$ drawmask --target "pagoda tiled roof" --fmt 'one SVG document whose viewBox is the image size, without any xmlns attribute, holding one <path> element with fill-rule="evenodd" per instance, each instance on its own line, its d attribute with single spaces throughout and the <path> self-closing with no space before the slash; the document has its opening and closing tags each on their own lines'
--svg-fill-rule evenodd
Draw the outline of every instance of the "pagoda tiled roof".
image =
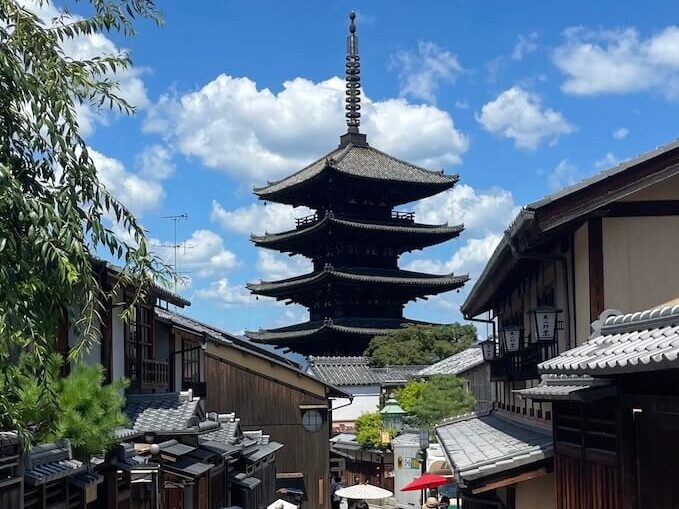
<svg viewBox="0 0 679 509">
<path fill-rule="evenodd" d="M 461 286 L 470 279 L 468 275 L 457 276 L 453 274 L 439 275 L 434 275 L 397 269 L 357 268 L 344 268 L 338 269 L 328 268 L 324 270 L 278 281 L 263 281 L 259 283 L 250 283 L 246 286 L 255 293 L 267 295 L 320 282 L 329 279 L 361 283 L 372 283 L 377 284 L 434 287 L 453 289 Z"/>
<path fill-rule="evenodd" d="M 363 230 L 371 232 L 408 234 L 422 237 L 433 236 L 447 236 L 451 238 L 462 233 L 463 225 L 448 226 L 447 224 L 437 225 L 430 225 L 418 223 L 403 224 L 380 222 L 350 220 L 331 216 L 327 216 L 305 228 L 299 228 L 275 234 L 252 235 L 250 240 L 260 245 L 274 244 L 308 236 L 331 225 L 336 225 L 355 230 Z"/>
<path fill-rule="evenodd" d="M 262 198 L 290 189 L 315 177 L 328 169 L 337 171 L 350 176 L 367 179 L 439 186 L 446 187 L 452 187 L 460 178 L 456 175 L 446 175 L 441 171 L 431 171 L 412 164 L 399 159 L 367 145 L 363 146 L 348 144 L 347 146 L 337 148 L 299 171 L 281 180 L 269 183 L 265 186 L 253 189 L 255 193 Z"/>
<path fill-rule="evenodd" d="M 252 331 L 246 331 L 245 334 L 254 341 L 265 343 L 275 343 L 283 341 L 289 342 L 309 340 L 329 332 L 335 332 L 368 336 L 384 335 L 404 325 L 424 323 L 400 318 L 391 319 L 387 318 L 367 318 L 348 317 L 334 319 L 310 321 L 275 329 Z"/>
</svg>

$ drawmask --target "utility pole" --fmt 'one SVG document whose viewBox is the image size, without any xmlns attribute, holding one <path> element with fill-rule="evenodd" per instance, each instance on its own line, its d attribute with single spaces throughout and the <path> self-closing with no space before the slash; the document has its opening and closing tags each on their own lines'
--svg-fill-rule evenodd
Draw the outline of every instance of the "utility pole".
<svg viewBox="0 0 679 509">
<path fill-rule="evenodd" d="M 174 281 L 174 292 L 176 295 L 177 291 L 178 268 L 177 263 L 177 250 L 180 246 L 177 242 L 177 225 L 179 220 L 188 220 L 188 213 L 183 213 L 176 215 L 161 216 L 161 218 L 166 219 L 171 219 L 173 222 L 173 242 L 172 246 L 174 250 L 174 265 L 173 263 L 174 275 L 173 279 Z"/>
</svg>

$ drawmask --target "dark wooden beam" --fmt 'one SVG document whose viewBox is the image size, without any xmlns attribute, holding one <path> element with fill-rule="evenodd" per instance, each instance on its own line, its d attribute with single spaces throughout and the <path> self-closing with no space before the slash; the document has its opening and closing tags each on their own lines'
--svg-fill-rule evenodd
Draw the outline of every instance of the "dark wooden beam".
<svg viewBox="0 0 679 509">
<path fill-rule="evenodd" d="M 526 481 L 546 475 L 548 474 L 547 467 L 543 467 L 533 470 L 497 480 L 472 489 L 472 494 L 478 494 Z"/>
<path fill-rule="evenodd" d="M 661 216 L 679 216 L 679 200 L 650 200 L 648 201 L 626 201 L 616 202 L 611 204 L 605 208 L 605 217 L 638 217 Z"/>
<path fill-rule="evenodd" d="M 604 309 L 604 268 L 603 245 L 602 218 L 591 218 L 588 222 L 589 252 L 589 275 L 590 297 L 590 322 L 596 321 Z"/>
</svg>

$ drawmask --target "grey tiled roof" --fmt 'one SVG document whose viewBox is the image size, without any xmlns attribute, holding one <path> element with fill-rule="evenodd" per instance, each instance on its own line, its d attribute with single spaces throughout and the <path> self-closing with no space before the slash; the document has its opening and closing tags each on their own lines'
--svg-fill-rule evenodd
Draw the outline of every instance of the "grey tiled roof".
<svg viewBox="0 0 679 509">
<path fill-rule="evenodd" d="M 395 223 L 384 223 L 349 220 L 326 216 L 326 217 L 306 228 L 300 228 L 284 232 L 273 234 L 267 234 L 260 236 L 253 235 L 251 238 L 255 243 L 263 245 L 289 240 L 298 237 L 304 237 L 330 226 L 336 225 L 355 230 L 364 230 L 372 232 L 388 232 L 399 233 L 422 236 L 453 236 L 461 233 L 463 229 L 463 225 L 450 226 L 446 225 L 436 225 L 414 224 L 407 225 Z"/>
<path fill-rule="evenodd" d="M 468 275 L 455 276 L 454 274 L 434 275 L 397 269 L 362 269 L 344 268 L 342 269 L 329 269 L 283 280 L 270 282 L 266 281 L 259 283 L 249 283 L 245 286 L 253 292 L 266 295 L 289 289 L 322 282 L 328 280 L 346 281 L 390 285 L 411 285 L 424 287 L 437 288 L 437 292 L 458 288 L 470 279 Z"/>
<path fill-rule="evenodd" d="M 436 436 L 449 462 L 453 466 L 456 478 L 462 485 L 493 474 L 513 469 L 551 457 L 553 452 L 552 437 L 550 432 L 526 427 L 499 416 L 493 412 L 482 414 L 470 414 L 448 421 L 435 429 Z"/>
<path fill-rule="evenodd" d="M 308 369 L 311 374 L 327 383 L 340 386 L 357 385 L 372 385 L 388 383 L 404 383 L 412 376 L 422 369 L 422 366 L 412 365 L 401 366 L 369 367 L 367 357 L 357 356 L 336 356 L 318 357 L 310 356 L 309 360 Z"/>
<path fill-rule="evenodd" d="M 399 435 L 392 439 L 392 445 L 397 446 L 415 447 L 419 447 L 420 443 L 420 437 L 419 433 L 412 433 L 406 432 Z"/>
<path fill-rule="evenodd" d="M 596 378 L 585 375 L 542 375 L 540 385 L 530 388 L 522 389 L 512 391 L 522 397 L 537 400 L 584 401 L 590 401 L 614 394 L 615 388 L 610 379 Z"/>
<path fill-rule="evenodd" d="M 274 453 L 283 448 L 283 444 L 272 441 L 267 442 L 269 443 L 262 444 L 258 444 L 256 448 L 249 452 L 244 455 L 249 461 L 255 462 L 260 460 Z"/>
<path fill-rule="evenodd" d="M 200 334 L 205 333 L 209 339 L 217 343 L 228 344 L 235 348 L 245 350 L 254 355 L 258 355 L 263 356 L 289 369 L 300 370 L 300 365 L 296 362 L 261 347 L 250 342 L 190 317 L 168 310 L 156 308 L 155 311 L 158 318 L 169 323 L 177 325 Z"/>
<path fill-rule="evenodd" d="M 255 193 L 262 197 L 293 187 L 318 175 L 330 168 L 335 171 L 361 178 L 389 181 L 395 181 L 452 187 L 458 180 L 458 175 L 446 175 L 439 171 L 430 171 L 398 159 L 369 146 L 358 146 L 350 144 L 345 147 L 338 148 L 319 159 L 303 169 L 283 179 L 255 189 Z"/>
<path fill-rule="evenodd" d="M 192 428 L 198 428 L 201 415 L 201 409 L 199 405 L 199 398 L 193 397 L 191 391 L 177 393 L 135 394 L 127 396 L 125 412 L 132 422 L 132 430 L 137 431 L 149 431 L 162 432 L 185 431 Z"/>
<path fill-rule="evenodd" d="M 424 377 L 438 375 L 455 375 L 463 373 L 484 363 L 481 347 L 471 347 L 438 362 L 421 370 L 417 375 Z"/>
<path fill-rule="evenodd" d="M 24 472 L 24 478 L 27 484 L 33 486 L 41 485 L 50 482 L 67 477 L 73 476 L 88 469 L 87 465 L 80 461 L 73 459 L 71 447 L 69 440 L 62 440 L 55 443 L 37 445 L 32 448 L 26 459 L 26 468 Z"/>
<path fill-rule="evenodd" d="M 19 443 L 19 438 L 17 432 L 0 431 L 0 446 L 5 446 L 14 445 Z"/>
<path fill-rule="evenodd" d="M 602 376 L 644 371 L 654 371 L 660 369 L 679 369 L 679 304 L 635 313 L 614 315 L 607 318 L 597 333 L 583 345 L 564 352 L 558 356 L 540 364 L 539 368 L 542 373 L 573 374 L 586 374 L 594 376 Z"/>
</svg>

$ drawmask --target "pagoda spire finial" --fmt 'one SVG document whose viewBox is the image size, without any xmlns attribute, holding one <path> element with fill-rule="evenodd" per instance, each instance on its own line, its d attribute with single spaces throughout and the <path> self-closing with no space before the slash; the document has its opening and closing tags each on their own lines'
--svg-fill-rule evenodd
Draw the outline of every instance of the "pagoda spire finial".
<svg viewBox="0 0 679 509">
<path fill-rule="evenodd" d="M 346 72 L 346 103 L 345 107 L 346 111 L 345 115 L 349 133 L 358 133 L 360 122 L 360 94 L 361 90 L 360 75 L 360 58 L 358 54 L 358 42 L 356 34 L 356 27 L 355 23 L 356 15 L 355 11 L 352 11 L 349 16 L 350 20 L 349 35 L 347 41 Z"/>
</svg>

